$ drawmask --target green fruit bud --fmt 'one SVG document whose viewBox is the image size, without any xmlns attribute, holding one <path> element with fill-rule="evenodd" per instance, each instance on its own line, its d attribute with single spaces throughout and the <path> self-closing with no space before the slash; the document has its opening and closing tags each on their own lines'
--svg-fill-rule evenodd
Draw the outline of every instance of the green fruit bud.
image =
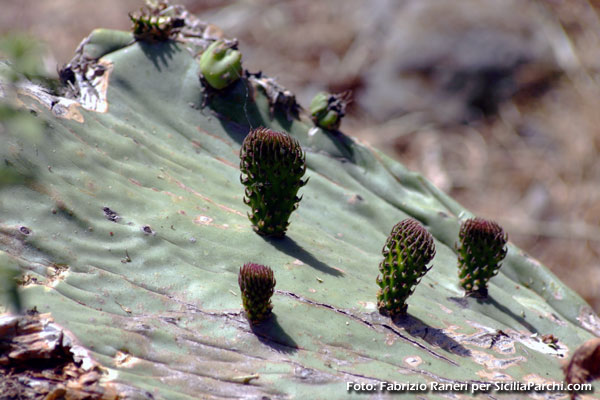
<svg viewBox="0 0 600 400">
<path fill-rule="evenodd" d="M 345 109 L 349 100 L 350 92 L 346 92 L 334 95 L 324 92 L 320 92 L 312 100 L 309 108 L 314 123 L 320 127 L 329 130 L 336 130 L 339 128 L 342 118 L 345 114 Z"/>
<path fill-rule="evenodd" d="M 231 44 L 221 40 L 217 40 L 208 47 L 202 54 L 200 58 L 200 69 L 203 79 L 213 88 L 219 90 L 223 89 L 236 81 L 241 77 L 242 73 L 241 59 L 242 55 L 236 48 L 236 43 Z"/>
<path fill-rule="evenodd" d="M 433 258 L 435 254 L 435 247 L 432 235 L 416 220 L 410 218 L 402 221 L 394 226 L 382 250 L 384 258 L 379 267 L 381 274 L 376 281 L 380 288 L 378 292 L 378 307 L 381 314 L 393 316 L 406 314 L 407 307 L 406 300 L 414 291 L 416 286 L 424 275 L 429 269 L 427 265 Z"/>
<path fill-rule="evenodd" d="M 506 245 L 508 239 L 502 228 L 494 222 L 479 218 L 467 219 L 462 223 L 459 234 L 460 246 L 457 244 L 460 285 L 465 289 L 467 296 L 487 297 L 487 281 L 496 275 L 507 252 Z"/>
<path fill-rule="evenodd" d="M 270 300 L 274 292 L 274 288 L 276 283 L 271 268 L 259 264 L 247 263 L 239 270 L 238 281 L 242 296 L 243 306 L 249 321 L 255 325 L 265 320 L 271 315 L 272 305 Z"/>
<path fill-rule="evenodd" d="M 287 228 L 290 215 L 298 206 L 300 199 L 297 195 L 298 191 L 308 180 L 301 179 L 306 170 L 305 155 L 298 141 L 285 133 L 275 131 L 265 128 L 258 128 L 253 130 L 246 136 L 240 151 L 240 158 L 241 182 L 246 186 L 244 202 L 252 209 L 248 216 L 256 232 L 266 236 L 283 236 Z"/>
</svg>

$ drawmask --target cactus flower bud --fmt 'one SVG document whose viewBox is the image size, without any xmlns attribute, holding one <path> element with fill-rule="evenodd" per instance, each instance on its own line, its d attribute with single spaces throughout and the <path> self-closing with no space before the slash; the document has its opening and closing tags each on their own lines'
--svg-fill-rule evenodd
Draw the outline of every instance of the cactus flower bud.
<svg viewBox="0 0 600 400">
<path fill-rule="evenodd" d="M 251 263 L 246 263 L 239 271 L 238 280 L 243 302 L 243 306 L 246 312 L 247 317 L 251 323 L 257 324 L 267 319 L 271 315 L 272 305 L 270 300 L 274 292 L 276 282 L 271 268 L 263 265 Z"/>
<path fill-rule="evenodd" d="M 309 108 L 313 121 L 319 127 L 329 130 L 336 130 L 339 128 L 342 118 L 345 114 L 345 110 L 348 103 L 349 102 L 350 92 L 346 92 L 338 94 L 332 94 L 324 92 L 320 92 L 312 100 Z"/>
<path fill-rule="evenodd" d="M 153 42 L 164 41 L 173 38 L 185 24 L 184 19 L 178 17 L 163 15 L 164 9 L 167 7 L 159 6 L 157 8 L 147 7 L 141 9 L 139 13 L 133 14 L 129 14 L 130 19 L 133 23 L 132 30 L 134 37 L 138 40 Z"/>
<path fill-rule="evenodd" d="M 242 74 L 241 60 L 242 56 L 241 52 L 237 50 L 237 42 L 227 43 L 223 40 L 215 40 L 202 54 L 199 61 L 200 71 L 204 80 L 214 89 L 220 90 L 225 88 L 239 79 Z"/>
<path fill-rule="evenodd" d="M 393 228 L 382 250 L 384 258 L 379 267 L 381 274 L 376 281 L 380 288 L 377 295 L 378 299 L 378 307 L 381 314 L 393 316 L 405 315 L 407 308 L 406 300 L 414 291 L 416 286 L 424 275 L 429 269 L 427 265 L 433 258 L 435 254 L 435 247 L 432 235 L 416 220 L 410 218 L 397 223 Z"/>
<path fill-rule="evenodd" d="M 460 246 L 457 244 L 460 285 L 466 290 L 466 296 L 487 297 L 487 281 L 496 275 L 507 252 L 506 246 L 507 236 L 497 223 L 480 218 L 467 219 L 462 223 L 459 234 Z"/>
<path fill-rule="evenodd" d="M 296 196 L 298 191 L 308 180 L 301 179 L 306 170 L 305 155 L 298 141 L 285 133 L 275 131 L 265 128 L 258 128 L 253 130 L 246 136 L 240 151 L 240 158 L 241 182 L 246 186 L 244 202 L 252 209 L 248 216 L 256 232 L 266 236 L 283 236 L 287 228 L 290 215 L 297 208 L 301 198 Z"/>
</svg>

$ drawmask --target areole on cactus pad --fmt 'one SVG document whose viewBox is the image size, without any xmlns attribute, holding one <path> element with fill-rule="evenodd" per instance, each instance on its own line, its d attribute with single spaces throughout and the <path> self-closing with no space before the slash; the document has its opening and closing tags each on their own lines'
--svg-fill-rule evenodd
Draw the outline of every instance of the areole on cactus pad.
<svg viewBox="0 0 600 400">
<path fill-rule="evenodd" d="M 14 89 L 2 79 L 3 101 L 32 112 L 30 117 L 42 122 L 42 134 L 4 129 L 0 149 L 2 165 L 24 178 L 0 188 L 0 249 L 19 270 L 19 295 L 24 308 L 51 314 L 53 320 L 98 364 L 103 384 L 125 397 L 182 399 L 205 398 L 362 398 L 366 395 L 347 391 L 348 382 L 377 385 L 381 382 L 449 382 L 464 383 L 501 381 L 562 382 L 561 363 L 581 344 L 600 332 L 600 322 L 584 301 L 540 264 L 509 243 L 501 270 L 488 284 L 488 299 L 465 298 L 458 282 L 456 249 L 461 224 L 473 215 L 423 178 L 380 152 L 341 134 L 314 127 L 309 116 L 288 120 L 290 114 L 269 100 L 278 96 L 245 76 L 213 95 L 206 108 L 197 57 L 211 43 L 189 13 L 183 16 L 185 24 L 172 40 L 153 43 L 132 42 L 132 33 L 95 30 L 82 46 L 75 82 L 81 82 L 76 99 L 55 96 L 30 83 L 22 82 Z M 248 220 L 240 174 L 240 149 L 250 130 L 261 127 L 291 136 L 305 152 L 307 185 L 302 188 L 302 201 L 283 237 L 273 238 L 257 235 Z M 431 234 L 436 252 L 434 264 L 408 300 L 408 314 L 399 322 L 379 314 L 374 288 L 382 247 L 395 222 L 413 217 Z M 255 327 L 247 324 L 238 283 L 239 266 L 250 261 L 270 266 L 277 278 L 271 317 Z M 551 333 L 557 339 L 551 346 L 540 338 Z M 427 398 L 443 398 L 449 394 L 429 391 Z M 385 398 L 387 393 L 366 393 Z M 0 64 L 0 75 L 9 67 Z"/>
</svg>

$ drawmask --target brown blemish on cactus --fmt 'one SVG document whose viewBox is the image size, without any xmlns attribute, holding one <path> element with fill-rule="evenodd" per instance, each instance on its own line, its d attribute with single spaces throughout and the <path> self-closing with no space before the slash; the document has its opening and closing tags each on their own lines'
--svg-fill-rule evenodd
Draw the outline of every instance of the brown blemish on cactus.
<svg viewBox="0 0 600 400">
<path fill-rule="evenodd" d="M 453 312 L 452 310 L 446 307 L 439 303 L 438 304 L 438 305 L 442 311 L 443 311 L 448 314 L 452 314 Z"/>
<path fill-rule="evenodd" d="M 484 326 L 472 321 L 466 321 L 472 326 L 478 330 L 474 333 L 470 334 L 462 334 L 457 332 L 459 327 L 453 325 L 445 329 L 444 332 L 458 342 L 465 345 L 476 346 L 484 349 L 491 350 L 503 355 L 516 353 L 515 344 L 519 343 L 524 346 L 537 352 L 554 356 L 560 358 L 564 358 L 568 351 L 567 345 L 557 340 L 551 346 L 543 341 L 543 336 L 537 335 L 533 335 L 529 332 L 524 333 L 515 331 L 507 328 L 502 330 L 497 330 Z"/>
<path fill-rule="evenodd" d="M 485 368 L 489 370 L 506 369 L 524 362 L 528 360 L 525 357 L 521 356 L 511 358 L 503 359 L 499 359 L 488 353 L 480 351 L 475 350 L 471 350 L 471 359 L 475 362 L 481 365 L 485 366 Z"/>
<path fill-rule="evenodd" d="M 389 332 L 387 334 L 386 332 L 385 341 L 386 345 L 390 346 L 394 344 L 398 339 L 398 337 L 396 334 Z"/>
<path fill-rule="evenodd" d="M 236 155 L 237 156 L 239 156 L 239 152 L 235 149 L 234 150 L 233 142 L 227 140 L 215 134 L 209 132 L 203 129 L 199 126 L 198 125 L 197 129 L 199 133 L 205 135 L 222 142 L 230 147 L 231 147 L 232 153 Z M 193 144 L 196 141 L 192 140 Z"/>
<path fill-rule="evenodd" d="M 226 159 L 223 159 L 225 158 L 215 156 L 215 159 L 220 162 L 230 167 L 237 169 L 238 167 L 238 166 L 232 163 Z"/>
<path fill-rule="evenodd" d="M 132 355 L 127 352 L 123 351 L 117 351 L 114 357 L 114 364 L 116 367 L 123 368 L 132 368 L 136 364 L 139 362 Z"/>
<path fill-rule="evenodd" d="M 241 212 L 239 211 L 226 206 L 215 202 L 211 199 L 205 196 L 191 188 L 187 187 L 186 185 L 181 182 L 177 180 L 173 180 L 179 187 L 192 194 L 200 198 L 209 203 L 213 204 L 227 212 L 235 214 L 241 216 L 246 216 Z"/>
<path fill-rule="evenodd" d="M 348 204 L 355 205 L 353 204 L 357 204 L 363 201 L 364 199 L 361 195 L 357 194 L 353 194 L 348 200 Z"/>
<path fill-rule="evenodd" d="M 135 185 L 140 187 L 144 187 L 143 186 L 140 182 L 133 178 L 128 178 L 129 181 Z"/>
<path fill-rule="evenodd" d="M 477 372 L 477 375 L 487 381 L 514 381 L 514 380 L 511 376 L 499 371 L 482 370 Z"/>
<path fill-rule="evenodd" d="M 73 120 L 80 123 L 84 123 L 84 119 L 79 109 L 82 106 L 77 101 L 60 97 L 55 97 L 43 91 L 35 85 L 28 85 L 18 89 L 17 93 L 27 96 L 38 102 L 53 113 L 56 116 L 63 119 Z M 27 106 L 18 98 L 14 100 L 19 107 L 27 107 L 32 108 L 38 111 L 37 107 Z"/>
<path fill-rule="evenodd" d="M 141 227 L 142 232 L 147 235 L 152 235 L 152 236 L 156 235 L 156 232 L 148 225 L 144 225 L 146 226 Z"/>
<path fill-rule="evenodd" d="M 103 211 L 106 219 L 107 219 L 112 222 L 118 222 L 121 218 L 116 212 L 112 210 L 108 207 L 103 207 Z"/>
<path fill-rule="evenodd" d="M 51 264 L 46 270 L 47 279 L 46 280 L 45 285 L 51 287 L 55 286 L 59 281 L 63 281 L 66 277 L 69 269 L 68 265 L 64 264 Z"/>
</svg>

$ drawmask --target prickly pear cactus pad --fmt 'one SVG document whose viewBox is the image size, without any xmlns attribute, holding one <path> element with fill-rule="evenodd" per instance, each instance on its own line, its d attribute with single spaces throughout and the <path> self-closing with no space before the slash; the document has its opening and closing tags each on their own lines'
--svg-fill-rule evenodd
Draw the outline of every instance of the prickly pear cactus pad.
<svg viewBox="0 0 600 400">
<path fill-rule="evenodd" d="M 488 283 L 488 299 L 465 298 L 458 284 L 456 244 L 461 221 L 472 215 L 420 176 L 382 154 L 343 135 L 312 128 L 310 118 L 288 120 L 289 111 L 271 103 L 266 89 L 250 78 L 237 80 L 226 91 L 216 93 L 205 107 L 197 58 L 211 41 L 202 36 L 203 24 L 192 26 L 188 14 L 176 39 L 152 43 L 133 41 L 132 33 L 97 30 L 83 43 L 71 67 L 74 98 L 57 97 L 30 83 L 2 84 L 2 100 L 33 114 L 45 127 L 39 134 L 24 135 L 19 129 L 2 129 L 0 152 L 2 166 L 27 179 L 0 187 L 0 259 L 19 267 L 20 297 L 23 309 L 35 308 L 67 331 L 102 369 L 104 384 L 123 389 L 125 397 L 178 399 L 257 398 L 339 399 L 366 396 L 346 389 L 349 382 L 379 385 L 383 382 L 462 383 L 502 381 L 563 382 L 561 363 L 582 343 L 600 332 L 600 323 L 587 305 L 544 267 L 510 244 L 500 273 Z M 266 238 L 255 234 L 247 218 L 239 166 L 240 147 L 248 132 L 259 125 L 291 134 L 306 152 L 308 185 L 302 187 L 303 203 L 292 215 L 285 238 Z M 417 219 L 433 236 L 436 250 L 432 268 L 409 299 L 408 316 L 396 321 L 378 314 L 375 283 L 383 245 L 394 223 L 409 217 Z M 271 266 L 277 279 L 272 318 L 252 328 L 244 316 L 238 281 L 239 267 L 248 261 Z M 449 395 L 432 390 L 420 395 L 434 399 Z M 551 347 L 540 338 L 551 334 L 558 339 Z M 522 393 L 538 399 L 552 393 Z M 201 31 L 185 36 L 191 28 Z M 469 398 L 469 392 L 453 395 Z"/>
</svg>

